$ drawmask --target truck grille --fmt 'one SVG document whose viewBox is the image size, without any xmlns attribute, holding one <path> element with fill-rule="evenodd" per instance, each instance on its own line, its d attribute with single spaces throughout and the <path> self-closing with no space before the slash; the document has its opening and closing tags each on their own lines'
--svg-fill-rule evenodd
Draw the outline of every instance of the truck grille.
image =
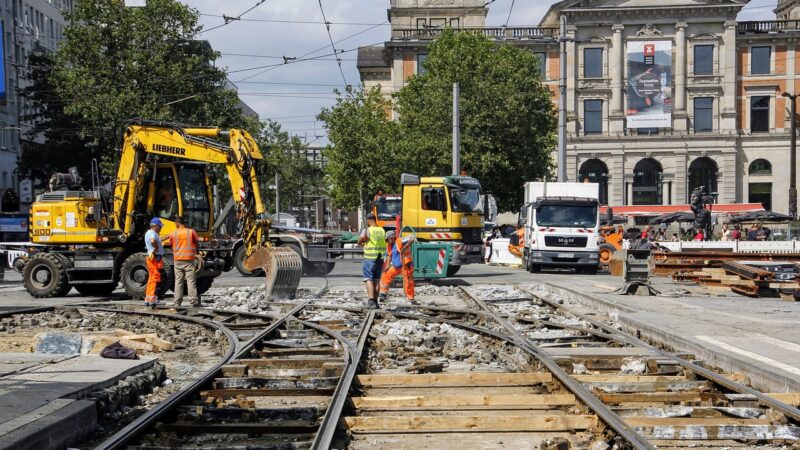
<svg viewBox="0 0 800 450">
<path fill-rule="evenodd" d="M 462 238 L 465 243 L 475 243 L 482 242 L 482 228 L 465 228 L 460 230 L 462 234 Z"/>
<path fill-rule="evenodd" d="M 586 247 L 588 237 L 584 236 L 545 236 L 545 245 L 549 247 Z"/>
</svg>

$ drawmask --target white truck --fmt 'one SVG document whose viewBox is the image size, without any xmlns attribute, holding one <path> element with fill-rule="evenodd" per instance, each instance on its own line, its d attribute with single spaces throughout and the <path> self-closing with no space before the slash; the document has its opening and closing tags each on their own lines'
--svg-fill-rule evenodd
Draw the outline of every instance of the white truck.
<svg viewBox="0 0 800 450">
<path fill-rule="evenodd" d="M 529 272 L 538 272 L 544 267 L 575 268 L 577 272 L 595 274 L 599 269 L 599 252 L 598 243 L 600 219 L 599 187 L 597 183 L 528 182 L 525 186 L 524 204 L 520 212 L 520 227 L 524 227 L 523 263 Z"/>
</svg>

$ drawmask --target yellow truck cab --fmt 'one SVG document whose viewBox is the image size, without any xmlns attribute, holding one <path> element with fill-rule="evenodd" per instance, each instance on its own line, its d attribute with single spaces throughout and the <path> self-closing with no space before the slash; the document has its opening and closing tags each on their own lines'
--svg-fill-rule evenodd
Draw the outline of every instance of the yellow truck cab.
<svg viewBox="0 0 800 450">
<path fill-rule="evenodd" d="M 454 275 L 462 265 L 482 262 L 482 234 L 484 222 L 483 201 L 480 182 L 476 179 L 466 176 L 425 177 L 405 173 L 401 176 L 402 194 L 402 225 L 413 227 L 420 242 L 450 242 L 453 247 L 452 256 L 449 264 L 448 275 Z"/>
</svg>

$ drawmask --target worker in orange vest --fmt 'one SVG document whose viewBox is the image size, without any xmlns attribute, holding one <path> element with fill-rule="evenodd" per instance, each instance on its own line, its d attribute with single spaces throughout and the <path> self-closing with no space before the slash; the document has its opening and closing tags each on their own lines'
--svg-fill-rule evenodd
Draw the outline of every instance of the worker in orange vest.
<svg viewBox="0 0 800 450">
<path fill-rule="evenodd" d="M 393 280 L 397 275 L 402 274 L 403 278 L 403 284 L 406 297 L 411 304 L 415 303 L 414 269 L 411 248 L 412 243 L 415 239 L 413 235 L 398 239 L 394 231 L 387 231 L 386 236 L 387 249 L 386 252 L 387 256 L 382 276 L 380 282 L 380 292 L 379 297 L 381 302 L 385 301 L 389 291 L 389 288 Z"/>
<path fill-rule="evenodd" d="M 200 306 L 201 304 L 197 294 L 196 279 L 197 266 L 196 265 L 196 259 L 198 248 L 198 237 L 196 233 L 193 229 L 186 227 L 183 217 L 179 216 L 175 221 L 177 229 L 171 233 L 165 242 L 168 242 L 172 248 L 175 279 L 174 300 L 176 306 L 180 306 L 183 300 L 183 284 L 186 282 L 189 300 L 192 306 Z"/>
</svg>

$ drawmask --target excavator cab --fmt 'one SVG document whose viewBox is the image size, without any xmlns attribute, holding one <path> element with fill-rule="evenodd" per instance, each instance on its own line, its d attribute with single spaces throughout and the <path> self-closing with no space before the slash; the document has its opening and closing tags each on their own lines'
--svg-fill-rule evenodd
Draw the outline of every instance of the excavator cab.
<svg viewBox="0 0 800 450">
<path fill-rule="evenodd" d="M 183 216 L 187 227 L 194 229 L 202 242 L 211 238 L 213 224 L 212 189 L 206 163 L 201 163 L 181 162 L 183 163 L 162 163 L 157 165 L 154 181 L 149 188 L 147 210 L 152 212 L 152 216 L 161 218 L 164 225 L 161 232 L 163 238 L 173 231 L 176 227 L 174 221 L 179 216 Z"/>
</svg>

